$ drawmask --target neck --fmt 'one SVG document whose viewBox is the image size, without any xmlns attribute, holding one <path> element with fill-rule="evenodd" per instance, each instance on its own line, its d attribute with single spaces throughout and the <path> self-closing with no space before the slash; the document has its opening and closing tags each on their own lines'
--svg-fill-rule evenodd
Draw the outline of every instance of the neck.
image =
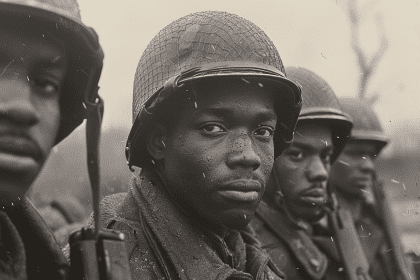
<svg viewBox="0 0 420 280">
<path fill-rule="evenodd" d="M 227 233 L 228 228 L 216 222 L 208 220 L 204 217 L 200 216 L 197 211 L 189 207 L 187 203 L 178 199 L 178 198 L 172 190 L 172 189 L 168 187 L 168 183 L 165 177 L 159 168 L 155 168 L 154 170 L 156 173 L 162 185 L 162 186 L 171 198 L 171 199 L 176 206 L 188 219 L 193 220 L 196 225 L 200 227 L 205 231 L 209 230 L 220 237 L 220 238 L 224 239 Z"/>
<path fill-rule="evenodd" d="M 355 221 L 358 221 L 361 217 L 362 213 L 363 201 L 361 198 L 349 198 L 342 194 L 338 192 L 337 193 L 337 198 L 339 202 L 339 205 L 343 208 L 350 210 Z"/>
</svg>

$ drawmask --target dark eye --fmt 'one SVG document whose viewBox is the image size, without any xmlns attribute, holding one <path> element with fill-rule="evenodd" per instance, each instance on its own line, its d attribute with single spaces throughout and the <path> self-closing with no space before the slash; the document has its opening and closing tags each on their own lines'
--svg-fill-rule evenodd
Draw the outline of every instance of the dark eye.
<svg viewBox="0 0 420 280">
<path fill-rule="evenodd" d="M 225 132 L 225 131 L 221 126 L 213 124 L 209 124 L 211 125 L 207 125 L 201 128 L 204 131 L 210 133 L 218 133 Z"/>
<path fill-rule="evenodd" d="M 328 152 L 327 152 L 322 155 L 321 156 L 321 160 L 325 163 L 329 163 L 331 160 L 332 152 L 330 151 Z"/>
<path fill-rule="evenodd" d="M 304 157 L 304 153 L 302 151 L 296 150 L 292 150 L 288 152 L 287 153 L 287 154 L 291 159 L 295 161 L 299 161 L 303 159 Z"/>
<path fill-rule="evenodd" d="M 274 134 L 274 129 L 273 129 L 269 127 L 261 127 L 259 128 L 254 131 L 254 135 L 256 135 L 266 137 L 272 137 Z"/>
<path fill-rule="evenodd" d="M 49 79 L 43 78 L 35 78 L 30 80 L 30 82 L 34 85 L 40 90 L 44 93 L 48 95 L 53 95 L 57 93 L 59 89 L 59 87 L 58 83 Z"/>
<path fill-rule="evenodd" d="M 296 159 L 300 160 L 301 158 L 302 160 L 304 155 L 303 152 L 295 152 L 291 154 L 293 155 L 292 156 Z"/>
</svg>

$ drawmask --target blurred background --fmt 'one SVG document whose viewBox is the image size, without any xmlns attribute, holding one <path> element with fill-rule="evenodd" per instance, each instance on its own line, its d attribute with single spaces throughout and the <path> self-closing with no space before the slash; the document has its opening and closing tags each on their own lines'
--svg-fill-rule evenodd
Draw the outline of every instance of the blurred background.
<svg viewBox="0 0 420 280">
<path fill-rule="evenodd" d="M 219 10 L 234 13 L 253 22 L 266 32 L 277 47 L 285 66 L 302 66 L 314 71 L 326 79 L 338 95 L 364 98 L 372 104 L 392 142 L 378 160 L 379 174 L 386 182 L 387 190 L 393 200 L 394 211 L 400 227 L 407 233 L 420 229 L 420 89 L 420 8 L 419 1 L 411 0 L 400 1 L 370 0 L 297 0 L 293 1 L 273 0 L 214 0 L 210 1 L 188 0 L 171 1 L 167 0 L 144 1 L 138 0 L 79 0 L 83 21 L 96 29 L 105 53 L 105 62 L 100 84 L 100 93 L 106 102 L 101 151 L 101 159 L 103 195 L 127 190 L 128 181 L 131 175 L 127 167 L 124 152 L 125 144 L 132 122 L 131 104 L 133 80 L 138 61 L 146 46 L 161 29 L 174 20 L 193 12 L 208 10 Z M 89 181 L 87 177 L 84 127 L 81 127 L 54 149 L 52 155 L 32 191 L 32 196 L 37 203 L 71 195 L 79 199 L 86 208 L 86 213 L 91 212 Z"/>
</svg>

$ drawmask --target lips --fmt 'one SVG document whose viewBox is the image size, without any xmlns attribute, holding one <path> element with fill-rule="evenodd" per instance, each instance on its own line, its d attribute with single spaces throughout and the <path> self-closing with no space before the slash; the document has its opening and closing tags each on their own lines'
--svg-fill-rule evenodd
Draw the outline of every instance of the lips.
<svg viewBox="0 0 420 280">
<path fill-rule="evenodd" d="M 355 181 L 359 181 L 364 182 L 372 180 L 371 179 L 371 177 L 357 177 L 356 176 Z"/>
<path fill-rule="evenodd" d="M 37 145 L 32 141 L 24 137 L 15 136 L 11 136 L 0 136 L 0 152 L 7 152 L 13 154 L 24 156 L 28 156 L 32 157 L 37 160 L 41 158 L 41 153 Z"/>
<path fill-rule="evenodd" d="M 317 188 L 313 188 L 308 190 L 304 192 L 300 195 L 300 199 L 304 202 L 308 204 L 317 205 L 323 205 L 326 203 L 327 197 L 326 189 L 318 187 Z"/>
<path fill-rule="evenodd" d="M 230 200 L 241 201 L 245 202 L 254 201 L 258 199 L 259 193 L 262 189 L 261 185 L 258 181 L 252 180 L 235 180 L 223 185 L 217 192 L 222 196 Z"/>
<path fill-rule="evenodd" d="M 358 187 L 364 189 L 372 182 L 372 178 L 370 177 L 357 177 L 353 180 L 355 188 L 356 187 Z"/>
<path fill-rule="evenodd" d="M 38 163 L 42 158 L 42 153 L 37 144 L 25 137 L 12 135 L 0 135 L 0 169 L 6 169 L 12 171 L 21 171 L 23 172 L 32 170 L 38 167 Z"/>
</svg>

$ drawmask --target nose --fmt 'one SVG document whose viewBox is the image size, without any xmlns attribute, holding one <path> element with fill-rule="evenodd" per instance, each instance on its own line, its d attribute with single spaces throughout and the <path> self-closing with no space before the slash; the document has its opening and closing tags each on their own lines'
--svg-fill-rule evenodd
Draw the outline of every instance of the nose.
<svg viewBox="0 0 420 280">
<path fill-rule="evenodd" d="M 258 169 L 261 164 L 261 159 L 259 155 L 255 152 L 252 139 L 247 135 L 242 135 L 234 140 L 231 146 L 231 150 L 228 155 L 227 164 L 229 168 L 234 169 L 239 168 L 250 169 L 254 170 Z"/>
<path fill-rule="evenodd" d="M 324 163 L 320 157 L 318 156 L 313 156 L 309 162 L 309 163 L 306 169 L 306 173 L 307 177 L 310 182 L 323 182 L 328 180 L 329 174 L 330 164 L 328 163 Z"/>
<path fill-rule="evenodd" d="M 0 80 L 0 121 L 5 119 L 15 124 L 23 126 L 32 126 L 39 121 L 39 117 L 35 107 L 31 99 L 31 86 L 27 80 L 18 78 L 16 79 Z"/>
</svg>

